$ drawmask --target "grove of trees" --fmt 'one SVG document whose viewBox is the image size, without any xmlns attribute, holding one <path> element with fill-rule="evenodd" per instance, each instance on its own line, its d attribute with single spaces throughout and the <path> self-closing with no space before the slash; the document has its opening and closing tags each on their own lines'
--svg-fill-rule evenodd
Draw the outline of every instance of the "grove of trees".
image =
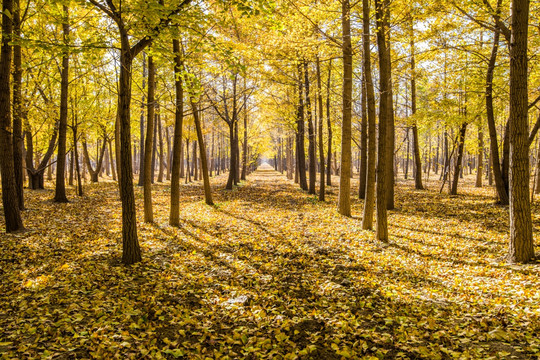
<svg viewBox="0 0 540 360">
<path fill-rule="evenodd" d="M 362 229 L 371 230 L 376 208 L 376 238 L 386 244 L 393 236 L 388 230 L 388 212 L 396 209 L 395 189 L 400 179 L 414 178 L 416 190 L 424 190 L 430 177 L 439 177 L 436 191 L 457 195 L 462 174 L 476 172 L 476 187 L 493 186 L 498 204 L 509 207 L 510 225 L 507 261 L 525 264 L 535 259 L 531 215 L 531 192 L 539 193 L 540 179 L 537 132 L 540 126 L 538 80 L 538 4 L 523 0 L 447 1 L 426 4 L 415 1 L 290 1 L 242 0 L 220 1 L 23 1 L 3 0 L 0 94 L 2 199 L 6 233 L 24 230 L 24 193 L 43 188 L 54 172 L 55 202 L 69 202 L 66 186 L 76 186 L 81 197 L 86 176 L 95 184 L 105 175 L 118 183 L 122 212 L 123 263 L 130 264 L 141 261 L 134 192 L 134 174 L 144 189 L 144 222 L 153 223 L 152 184 L 170 180 L 170 225 L 179 226 L 178 203 L 180 180 L 202 179 L 206 204 L 213 205 L 210 177 L 228 172 L 225 189 L 232 190 L 264 159 L 320 201 L 325 201 L 325 194 L 339 175 L 338 213 L 352 217 L 351 199 L 358 195 L 364 202 Z M 351 177 L 359 176 L 359 189 L 351 188 Z"/>
</svg>

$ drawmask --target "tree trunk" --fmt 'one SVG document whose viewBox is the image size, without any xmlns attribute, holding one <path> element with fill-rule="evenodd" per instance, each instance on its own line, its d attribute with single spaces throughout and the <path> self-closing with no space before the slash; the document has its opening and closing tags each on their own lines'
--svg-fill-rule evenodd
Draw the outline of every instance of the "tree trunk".
<svg viewBox="0 0 540 360">
<path fill-rule="evenodd" d="M 192 163 L 193 177 L 194 181 L 198 181 L 199 180 L 198 171 L 198 166 L 197 145 L 197 141 L 196 139 L 193 143 L 193 152 Z"/>
<path fill-rule="evenodd" d="M 296 149 L 297 167 L 299 179 L 299 183 L 302 190 L 308 190 L 308 186 L 306 177 L 305 154 L 304 137 L 305 139 L 304 130 L 304 113 L 303 90 L 302 67 L 301 63 L 298 63 L 298 95 L 297 118 L 297 132 Z"/>
<path fill-rule="evenodd" d="M 157 117 L 155 114 L 155 109 L 154 112 L 154 118 L 152 119 L 153 123 L 153 134 L 149 135 L 153 137 L 152 143 L 151 156 L 151 183 L 154 184 L 155 180 L 156 159 L 157 149 Z M 154 105 L 154 110 L 155 108 L 155 103 Z M 150 103 L 150 99 L 148 102 Z"/>
<path fill-rule="evenodd" d="M 190 160 L 189 157 L 189 138 L 186 138 L 186 170 L 185 183 L 191 182 Z"/>
<path fill-rule="evenodd" d="M 415 189 L 419 190 L 423 190 L 424 188 L 422 181 L 422 166 L 421 161 L 419 144 L 418 131 L 417 124 L 415 116 L 417 109 L 416 81 L 415 58 L 415 54 L 414 31 L 412 15 L 411 16 L 411 25 L 410 23 L 411 31 L 411 38 L 410 42 L 411 52 L 411 60 L 410 64 L 411 68 L 411 107 L 413 119 L 412 131 L 413 139 L 413 146 L 415 169 Z"/>
<path fill-rule="evenodd" d="M 350 191 L 350 183 L 352 159 L 352 151 L 351 149 L 352 135 L 352 55 L 353 57 L 351 38 L 350 19 L 350 4 L 349 0 L 342 0 L 342 22 L 343 42 L 342 46 L 343 62 L 343 107 L 342 120 L 341 153 L 340 182 L 338 202 L 338 210 L 341 215 L 351 216 Z"/>
<path fill-rule="evenodd" d="M 499 44 L 500 31 L 495 31 L 494 35 L 493 44 L 491 55 L 489 60 L 486 78 L 486 106 L 487 120 L 490 138 L 490 157 L 492 166 L 491 167 L 500 204 L 503 205 L 507 205 L 509 201 L 505 183 L 503 179 L 499 157 L 499 152 L 496 127 L 495 122 L 493 102 L 493 83 L 494 72 Z"/>
<path fill-rule="evenodd" d="M 170 139 L 169 130 L 169 126 L 165 126 L 165 135 L 167 148 L 167 152 L 166 163 L 165 162 L 167 172 L 166 173 L 166 180 L 170 180 L 171 178 L 171 174 L 172 154 L 171 143 Z"/>
<path fill-rule="evenodd" d="M 327 119 L 328 143 L 327 148 L 327 152 L 326 183 L 328 186 L 332 186 L 331 179 L 332 173 L 331 175 L 332 168 L 331 164 L 332 160 L 332 128 L 331 124 L 330 103 L 330 98 L 331 92 L 330 88 L 331 82 L 332 60 L 329 60 L 329 67 L 327 83 L 326 105 Z"/>
<path fill-rule="evenodd" d="M 367 147 L 368 137 L 367 130 L 368 126 L 367 111 L 367 98 L 365 81 L 365 72 L 364 70 L 362 75 L 361 106 L 361 127 L 360 150 L 359 179 L 359 199 L 365 199 L 366 195 L 367 167 Z"/>
<path fill-rule="evenodd" d="M 406 130 L 406 135 L 405 139 L 406 143 L 406 153 L 404 169 L 404 179 L 407 180 L 408 176 L 409 160 L 410 146 L 409 131 L 409 127 L 407 127 Z"/>
<path fill-rule="evenodd" d="M 481 121 L 479 118 L 478 131 L 478 141 L 477 160 L 476 169 L 477 167 L 476 180 L 475 187 L 482 187 L 483 162 L 484 152 L 484 148 L 483 133 Z"/>
<path fill-rule="evenodd" d="M 455 165 L 452 183 L 450 193 L 450 195 L 457 195 L 457 189 L 461 171 L 462 169 L 463 157 L 465 141 L 466 131 L 468 123 L 464 122 L 460 127 L 458 144 L 458 148 L 457 159 Z"/>
<path fill-rule="evenodd" d="M 304 59 L 303 64 L 304 83 L 305 97 L 305 111 L 307 119 L 308 127 L 308 171 L 309 175 L 308 192 L 310 194 L 316 194 L 316 165 L 315 132 L 313 122 L 312 109 L 311 105 L 310 90 L 309 74 L 308 69 L 308 63 Z"/>
<path fill-rule="evenodd" d="M 163 136 L 161 120 L 160 108 L 158 103 L 156 103 L 156 110 L 157 112 L 156 117 L 157 125 L 157 129 L 159 144 L 159 168 L 157 182 L 163 182 L 164 168 L 164 149 Z"/>
<path fill-rule="evenodd" d="M 68 201 L 66 194 L 65 185 L 66 146 L 67 136 L 68 106 L 68 92 L 69 70 L 69 53 L 65 49 L 62 58 L 61 80 L 60 101 L 60 106 L 58 140 L 58 145 L 56 169 L 56 181 L 54 202 L 64 203 Z M 68 7 L 63 4 L 64 19 L 62 27 L 63 29 L 63 42 L 67 47 L 70 28 L 69 24 Z"/>
<path fill-rule="evenodd" d="M 113 155 L 111 154 L 114 154 L 112 144 L 112 140 L 109 139 L 108 143 L 109 149 L 108 147 L 109 151 L 110 157 L 109 155 L 111 166 L 112 177 L 114 181 L 117 181 L 116 168 L 113 158 Z M 140 163 L 139 166 L 140 168 Z"/>
<path fill-rule="evenodd" d="M 145 142 L 144 146 L 145 152 L 143 188 L 144 196 L 144 222 L 149 223 L 153 223 L 153 214 L 151 186 L 152 185 L 154 158 L 152 154 L 154 147 L 155 108 L 155 67 L 153 59 L 153 56 L 148 56 L 148 78 L 147 111 L 147 120 Z M 147 161 L 151 159 L 153 161 Z"/>
<path fill-rule="evenodd" d="M 213 203 L 207 163 L 206 152 L 203 135 L 201 121 L 199 115 L 199 111 L 197 106 L 191 97 L 190 101 L 193 113 L 199 147 L 200 161 L 201 169 L 201 173 L 203 180 L 205 197 L 205 201 L 207 205 L 214 205 Z"/>
<path fill-rule="evenodd" d="M 131 121 L 130 114 L 132 64 L 134 55 L 129 45 L 129 39 L 125 29 L 121 35 L 120 69 L 119 82 L 119 93 L 118 116 L 120 127 L 120 171 L 119 175 L 120 181 L 120 197 L 122 205 L 122 232 L 123 246 L 122 263 L 128 265 L 141 261 L 141 256 L 137 233 L 136 218 L 136 213 L 133 184 L 133 176 L 131 156 Z"/>
<path fill-rule="evenodd" d="M 13 113 L 13 126 L 12 130 L 14 174 L 19 207 L 22 211 L 25 208 L 24 203 L 24 171 L 23 162 L 24 144 L 22 126 L 23 111 L 22 98 L 22 55 L 21 46 L 17 41 L 13 46 L 13 101 L 12 105 Z M 20 6 L 19 0 L 14 0 L 13 27 L 13 35 L 16 40 L 19 40 L 21 36 L 21 29 Z"/>
<path fill-rule="evenodd" d="M 243 118 L 244 122 L 243 133 L 243 140 L 242 163 L 242 167 L 241 180 L 246 180 L 247 170 L 247 152 L 248 148 L 247 137 L 248 111 L 247 102 L 247 96 L 245 78 L 244 79 L 244 105 Z"/>
<path fill-rule="evenodd" d="M 386 174 L 388 167 L 386 163 L 390 157 L 386 154 L 387 148 L 385 144 L 387 141 L 387 123 L 388 125 L 391 110 L 389 102 L 389 93 L 391 85 L 389 59 L 388 49 L 386 45 L 386 35 L 387 21 L 382 0 L 375 0 L 377 32 L 377 39 L 379 59 L 380 96 L 379 97 L 379 125 L 378 148 L 376 203 L 377 203 L 377 217 L 376 238 L 383 242 L 388 242 L 387 215 L 387 200 L 388 190 L 386 186 L 387 174 Z"/>
<path fill-rule="evenodd" d="M 13 146 L 11 116 L 10 89 L 10 80 L 12 49 L 10 44 L 12 32 L 12 22 L 11 15 L 13 11 L 13 4 L 12 0 L 3 0 L 2 23 L 2 41 L 0 53 L 0 130 L 0 167 L 2 190 L 2 197 L 5 220 L 6 232 L 12 232 L 24 229 L 20 213 L 20 209 L 15 178 L 13 155 Z"/>
<path fill-rule="evenodd" d="M 363 212 L 362 227 L 365 230 L 371 230 L 373 227 L 373 219 L 375 196 L 375 183 L 376 171 L 375 167 L 376 161 L 376 114 L 374 89 L 371 66 L 370 33 L 370 21 L 369 12 L 370 14 L 369 0 L 363 0 L 363 65 L 365 80 L 364 85 L 366 89 L 368 131 L 367 150 L 367 164 L 366 193 Z"/>
<path fill-rule="evenodd" d="M 287 139 L 286 149 L 287 155 L 287 179 L 292 180 L 293 178 L 293 172 L 294 168 L 293 161 L 293 140 L 291 136 L 288 136 Z"/>
<path fill-rule="evenodd" d="M 174 61 L 175 87 L 175 94 L 176 98 L 175 107 L 175 121 L 173 143 L 172 174 L 171 175 L 171 204 L 169 220 L 169 224 L 172 226 L 179 226 L 179 207 L 180 185 L 181 169 L 183 168 L 182 143 L 183 117 L 183 90 L 181 72 L 182 72 L 183 64 L 180 51 L 180 43 L 178 39 L 173 39 L 173 51 L 175 55 Z"/>
<path fill-rule="evenodd" d="M 144 163 L 146 151 L 145 150 L 145 136 L 144 132 L 145 128 L 144 123 L 145 101 L 146 103 L 145 95 L 146 79 L 147 75 L 146 60 L 146 55 L 144 51 L 142 54 L 142 64 L 143 68 L 142 81 L 142 94 L 140 114 L 139 129 L 140 127 L 140 142 L 139 147 L 140 149 L 139 166 L 140 171 L 139 174 L 138 186 L 143 186 L 144 182 Z"/>
<path fill-rule="evenodd" d="M 528 101 L 528 64 L 527 53 L 529 4 L 529 0 L 512 0 L 512 15 L 511 20 L 512 42 L 510 46 L 510 172 L 509 180 L 510 204 L 510 240 L 507 260 L 511 263 L 527 263 L 535 259 L 532 231 L 532 224 L 529 191 Z"/>
<path fill-rule="evenodd" d="M 317 83 L 317 89 L 318 111 L 318 132 L 319 148 L 320 176 L 319 201 L 325 201 L 325 162 L 323 142 L 323 108 L 322 87 L 320 61 L 318 55 L 316 59 Z M 288 171 L 288 164 L 287 166 L 287 173 Z"/>
<path fill-rule="evenodd" d="M 387 209 L 391 210 L 395 208 L 394 199 L 394 184 L 395 180 L 394 173 L 394 161 L 395 139 L 394 111 L 393 108 L 393 97 L 391 64 L 390 35 L 390 27 L 389 23 L 390 19 L 390 11 L 389 0 L 383 0 L 382 9 L 384 18 L 383 33 L 385 45 L 384 57 L 387 64 L 388 82 L 388 90 L 386 93 L 388 97 L 388 123 L 386 131 L 387 140 L 386 141 L 386 154 L 387 158 L 386 163 L 387 168 L 385 173 L 386 179 L 385 185 L 387 190 L 387 195 L 386 199 L 387 203 Z"/>
<path fill-rule="evenodd" d="M 234 185 L 238 185 L 238 184 L 240 180 L 240 157 L 239 136 L 239 132 L 238 127 L 239 129 L 239 123 L 237 119 L 234 123 L 235 123 L 235 134 L 234 141 L 236 160 L 236 164 L 237 164 L 235 173 L 233 174 L 235 175 L 234 180 Z"/>
<path fill-rule="evenodd" d="M 105 150 L 107 144 L 107 140 L 105 137 L 103 144 L 99 153 L 99 156 L 96 162 L 96 166 L 95 170 L 92 166 L 90 156 L 88 150 L 86 141 L 83 141 L 83 150 L 85 158 L 86 165 L 90 174 L 92 182 L 97 183 L 99 174 L 102 166 Z"/>
</svg>

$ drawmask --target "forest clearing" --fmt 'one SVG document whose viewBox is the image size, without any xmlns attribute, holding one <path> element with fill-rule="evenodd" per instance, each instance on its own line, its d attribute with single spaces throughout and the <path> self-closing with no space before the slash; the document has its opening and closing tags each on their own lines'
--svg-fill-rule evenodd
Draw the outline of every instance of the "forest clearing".
<svg viewBox="0 0 540 360">
<path fill-rule="evenodd" d="M 390 243 L 382 247 L 371 231 L 362 231 L 358 217 L 343 217 L 334 210 L 337 188 L 329 188 L 329 202 L 317 202 L 275 170 L 256 171 L 233 192 L 223 190 L 225 177 L 217 177 L 213 182 L 216 205 L 211 207 L 204 204 L 200 183 L 181 186 L 181 228 L 167 225 L 168 185 L 156 185 L 154 193 L 155 223 L 139 227 L 143 261 L 127 269 L 121 265 L 121 217 L 116 186 L 112 182 L 86 185 L 87 195 L 64 205 L 50 202 L 52 190 L 32 192 L 27 196 L 28 209 L 23 215 L 29 231 L 5 236 L 0 244 L 2 259 L 0 352 L 6 358 L 172 358 L 211 359 L 218 358 L 409 359 L 420 358 L 535 359 L 540 351 L 540 267 L 536 265 L 507 265 L 504 260 L 507 242 L 508 215 L 506 209 L 493 203 L 493 190 L 475 188 L 471 177 L 466 178 L 462 195 L 450 198 L 434 189 L 439 181 L 427 182 L 428 191 L 415 191 L 413 180 L 399 182 L 396 188 L 396 210 L 389 213 Z M 137 209 L 142 210 L 142 190 L 136 189 Z M 539 204 L 533 208 L 535 226 L 540 223 Z M 361 210 L 362 200 L 352 200 L 353 213 Z"/>
</svg>

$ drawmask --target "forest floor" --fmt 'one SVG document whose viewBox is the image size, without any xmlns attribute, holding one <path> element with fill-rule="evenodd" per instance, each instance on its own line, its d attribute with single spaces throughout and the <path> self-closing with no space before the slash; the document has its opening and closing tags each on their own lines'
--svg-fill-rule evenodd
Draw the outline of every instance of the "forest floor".
<svg viewBox="0 0 540 360">
<path fill-rule="evenodd" d="M 71 191 L 69 204 L 52 204 L 52 183 L 44 191 L 26 191 L 27 210 L 23 214 L 27 232 L 5 236 L 2 213 L 0 209 L 0 358 L 74 359 L 89 358 L 290 359 L 360 359 L 452 359 L 538 359 L 540 354 L 540 265 L 507 265 L 504 261 L 508 237 L 508 209 L 494 204 L 492 188 L 475 189 L 469 177 L 459 189 L 461 195 L 451 197 L 440 193 L 438 182 L 428 182 L 428 191 L 415 191 L 411 180 L 399 182 L 396 188 L 396 210 L 389 212 L 390 245 L 385 248 L 375 241 L 373 231 L 361 231 L 362 200 L 353 199 L 353 218 L 341 217 L 335 210 L 337 187 L 331 187 L 328 202 L 320 203 L 274 170 L 257 171 L 233 191 L 223 190 L 224 176 L 213 178 L 215 207 L 204 205 L 200 183 L 181 185 L 181 228 L 168 227 L 169 184 L 157 184 L 154 188 L 155 225 L 142 223 L 142 188 L 136 188 L 139 228 L 143 262 L 127 268 L 121 264 L 121 211 L 115 182 L 85 185 L 85 196 L 79 199 Z M 533 206 L 535 227 L 540 227 L 540 207 Z"/>
</svg>

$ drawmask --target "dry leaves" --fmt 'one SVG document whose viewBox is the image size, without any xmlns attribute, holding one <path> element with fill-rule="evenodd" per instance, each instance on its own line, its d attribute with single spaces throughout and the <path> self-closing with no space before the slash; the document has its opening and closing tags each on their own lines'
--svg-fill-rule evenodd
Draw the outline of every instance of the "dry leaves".
<svg viewBox="0 0 540 360">
<path fill-rule="evenodd" d="M 330 202 L 320 203 L 274 172 L 256 172 L 247 183 L 231 192 L 222 190 L 223 178 L 214 179 L 216 207 L 205 206 L 199 184 L 181 186 L 181 228 L 167 226 L 169 189 L 167 184 L 154 186 L 155 225 L 142 224 L 142 190 L 137 188 L 139 231 L 144 261 L 130 268 L 120 265 L 120 206 L 115 183 L 87 185 L 87 196 L 67 204 L 52 204 L 52 191 L 28 191 L 25 223 L 29 232 L 2 236 L 0 243 L 0 353 L 3 358 L 179 358 L 202 359 L 224 358 L 323 359 L 360 358 L 370 359 L 537 358 L 540 353 L 540 282 L 538 265 L 509 266 L 500 261 L 506 250 L 508 211 L 493 204 L 491 189 L 461 188 L 462 196 L 452 197 L 432 191 L 415 192 L 409 182 L 397 185 L 397 210 L 389 214 L 391 245 L 383 248 L 376 243 L 372 232 L 361 231 L 360 219 L 340 217 L 335 211 L 336 187 L 331 188 Z M 353 214 L 362 214 L 362 201 L 353 201 Z"/>
</svg>

